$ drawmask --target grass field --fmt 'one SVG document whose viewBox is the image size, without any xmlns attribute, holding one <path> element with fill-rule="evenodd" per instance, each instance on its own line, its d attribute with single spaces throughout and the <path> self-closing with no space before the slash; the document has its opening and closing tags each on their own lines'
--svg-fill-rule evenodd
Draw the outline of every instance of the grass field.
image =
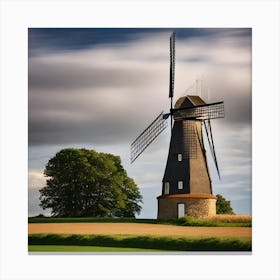
<svg viewBox="0 0 280 280">
<path fill-rule="evenodd" d="M 29 252 L 122 252 L 187 251 L 251 251 L 252 246 L 251 241 L 251 237 L 246 237 L 251 229 L 248 228 L 252 226 L 252 218 L 248 215 L 217 215 L 213 217 L 205 219 L 197 219 L 189 217 L 183 217 L 177 220 L 171 220 L 165 221 L 152 219 L 112 218 L 94 218 L 90 217 L 80 218 L 36 217 L 29 218 L 28 221 L 34 227 L 37 223 L 40 230 L 32 233 L 31 228 L 29 228 Z M 98 226 L 89 223 L 97 223 L 104 224 L 104 229 L 108 230 L 113 224 L 118 227 L 118 223 L 126 223 L 126 226 L 122 225 L 120 229 L 125 229 L 124 234 L 115 230 L 108 232 L 103 232 L 92 234 L 97 230 Z M 70 223 L 70 231 L 62 232 L 49 231 L 53 226 L 44 227 L 49 224 L 56 224 L 58 223 L 64 223 L 63 227 Z M 156 233 L 164 224 L 166 227 L 177 226 L 156 235 Z M 151 233 L 147 233 L 148 228 L 146 224 L 155 224 L 156 228 L 151 231 Z M 202 236 L 207 227 L 223 227 L 214 229 L 207 229 L 207 236 Z M 177 230 L 184 231 L 183 236 L 175 236 Z M 86 232 L 80 232 L 85 226 L 91 228 Z M 133 232 L 130 231 L 137 226 L 142 227 Z M 233 227 L 248 227 L 245 229 L 237 229 Z M 78 226 L 79 231 L 75 233 L 74 229 Z M 223 235 L 216 234 L 222 229 Z M 50 232 L 45 235 L 39 232 Z M 190 231 L 187 237 L 186 230 Z M 173 231 L 173 237 L 166 234 L 172 234 Z M 186 227 L 196 227 L 189 229 Z M 144 235 L 139 233 L 144 231 Z M 75 224 L 80 222 L 80 225 Z"/>
<path fill-rule="evenodd" d="M 28 240 L 29 245 L 58 245 L 63 247 L 67 245 L 72 246 L 95 246 L 102 247 L 131 248 L 154 249 L 168 251 L 172 250 L 173 251 L 251 251 L 251 238 L 246 237 L 240 238 L 210 237 L 206 238 L 197 236 L 196 237 L 160 236 L 154 236 L 146 235 L 148 236 L 128 235 L 88 235 L 70 234 L 66 235 L 60 234 L 30 234 Z"/>
<path fill-rule="evenodd" d="M 163 250 L 151 249 L 135 248 L 131 248 L 111 247 L 91 246 L 79 246 L 59 245 L 29 245 L 28 248 L 29 252 L 166 252 Z"/>
<path fill-rule="evenodd" d="M 251 216 L 247 215 L 217 215 L 210 218 L 204 219 L 197 219 L 189 217 L 183 217 L 177 220 L 168 220 L 146 219 L 120 218 L 99 218 L 85 217 L 69 218 L 47 217 L 32 217 L 28 218 L 28 223 L 134 223 L 157 224 L 162 224 L 184 226 L 205 226 L 209 227 L 213 226 L 218 227 L 218 226 L 227 227 L 252 227 L 252 220 Z"/>
</svg>

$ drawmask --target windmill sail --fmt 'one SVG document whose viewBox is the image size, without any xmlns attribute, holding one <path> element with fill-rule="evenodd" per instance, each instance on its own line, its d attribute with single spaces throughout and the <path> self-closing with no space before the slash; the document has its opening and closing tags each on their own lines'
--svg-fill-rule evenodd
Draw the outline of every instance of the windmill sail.
<svg viewBox="0 0 280 280">
<path fill-rule="evenodd" d="M 161 112 L 155 120 L 141 133 L 131 145 L 131 163 L 133 163 L 140 155 L 156 138 L 167 126 L 167 121 L 163 117 L 163 112 Z"/>
<path fill-rule="evenodd" d="M 170 70 L 169 89 L 170 107 L 170 114 L 172 114 L 173 104 L 174 87 L 175 71 L 175 32 L 173 32 L 170 38 Z M 172 132 L 172 123 L 173 121 L 171 116 L 170 120 L 171 134 Z"/>
<path fill-rule="evenodd" d="M 207 128 L 206 122 L 205 120 L 203 121 L 205 130 L 207 136 L 208 142 L 212 157 L 213 157 L 214 163 L 219 177 L 220 179 L 220 173 L 218 165 L 218 163 L 216 155 L 214 143 L 212 131 L 210 120 L 208 120 L 208 126 Z"/>
<path fill-rule="evenodd" d="M 222 102 L 217 102 L 215 103 L 207 104 L 194 107 L 183 108 L 173 109 L 174 113 L 174 119 L 177 120 L 196 119 L 201 120 L 212 119 L 223 118 L 224 116 L 224 103 Z"/>
<path fill-rule="evenodd" d="M 170 75 L 169 92 L 169 98 L 172 98 L 174 93 L 174 86 L 175 68 L 175 33 L 173 32 L 170 38 Z"/>
</svg>

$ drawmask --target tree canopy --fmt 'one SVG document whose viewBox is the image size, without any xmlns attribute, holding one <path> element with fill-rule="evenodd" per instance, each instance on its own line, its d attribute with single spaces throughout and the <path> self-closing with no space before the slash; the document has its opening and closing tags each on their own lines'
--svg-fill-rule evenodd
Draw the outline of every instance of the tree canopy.
<svg viewBox="0 0 280 280">
<path fill-rule="evenodd" d="M 52 158 L 48 162 L 43 173 L 48 178 L 46 182 L 46 186 L 39 190 L 40 194 L 40 206 L 44 209 L 50 208 L 53 216 L 70 217 L 135 217 L 135 213 L 139 214 L 142 207 L 138 204 L 142 202 L 142 197 L 137 186 L 132 178 L 128 177 L 126 172 L 122 166 L 120 157 L 112 154 L 100 153 L 93 150 L 68 148 L 60 151 Z"/>
<path fill-rule="evenodd" d="M 234 214 L 234 212 L 231 206 L 231 202 L 225 199 L 222 195 L 218 194 L 215 196 L 217 197 L 216 208 L 216 213 L 219 214 Z"/>
</svg>

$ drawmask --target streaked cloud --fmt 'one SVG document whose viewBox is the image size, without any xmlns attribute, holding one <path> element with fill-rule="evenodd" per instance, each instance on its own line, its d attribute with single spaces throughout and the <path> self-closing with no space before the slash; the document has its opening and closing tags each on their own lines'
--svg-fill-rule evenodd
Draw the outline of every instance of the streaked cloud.
<svg viewBox="0 0 280 280">
<path fill-rule="evenodd" d="M 29 149 L 31 168 L 29 182 L 30 190 L 35 190 L 45 180 L 37 173 L 42 171 L 48 159 L 63 147 L 84 147 L 120 155 L 126 169 L 143 190 L 150 189 L 154 194 L 156 187 L 159 195 L 168 150 L 170 131 L 170 127 L 152 144 L 132 167 L 129 163 L 129 145 L 143 129 L 147 127 L 161 110 L 169 111 L 168 91 L 169 75 L 169 40 L 170 30 L 159 29 L 112 30 L 119 33 L 119 37 L 114 33 L 97 30 L 72 31 L 73 39 L 68 38 L 69 30 L 64 32 L 39 29 L 29 29 Z M 251 36 L 250 29 L 177 29 L 176 54 L 175 100 L 184 94 L 186 89 L 198 78 L 202 78 L 210 89 L 209 102 L 224 100 L 226 119 L 212 121 L 215 143 L 223 180 L 219 182 L 216 177 L 214 166 L 210 164 L 213 183 L 218 191 L 223 191 L 235 199 L 239 193 L 241 198 L 251 198 L 246 190 L 250 184 L 251 160 Z M 84 46 L 79 40 L 79 33 L 84 40 Z"/>
<path fill-rule="evenodd" d="M 51 53 L 29 58 L 29 143 L 39 145 L 83 142 L 92 143 L 103 143 L 107 141 L 122 142 L 133 137 L 141 127 L 145 127 L 162 109 L 168 110 L 168 73 L 169 69 L 168 34 L 147 35 L 129 43 L 98 46 L 91 49 Z M 201 72 L 207 73 L 208 81 L 211 91 L 211 100 L 225 99 L 227 121 L 249 121 L 251 116 L 250 77 L 250 53 L 248 49 L 236 45 L 237 37 L 234 44 L 230 44 L 227 40 L 211 41 L 205 45 L 202 39 L 177 40 L 176 95 L 179 97 Z M 207 56 L 207 61 L 191 63 L 183 61 L 192 55 Z M 236 69 L 235 65 L 245 65 L 247 66 Z M 146 118 L 142 118 L 144 110 Z M 139 124 L 139 129 L 135 124 Z"/>
</svg>

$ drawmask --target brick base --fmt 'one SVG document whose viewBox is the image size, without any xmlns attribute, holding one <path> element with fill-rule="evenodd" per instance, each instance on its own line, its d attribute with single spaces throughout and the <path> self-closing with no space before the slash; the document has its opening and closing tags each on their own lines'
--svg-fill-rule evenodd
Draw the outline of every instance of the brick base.
<svg viewBox="0 0 280 280">
<path fill-rule="evenodd" d="M 164 195 L 158 197 L 158 219 L 164 219 L 162 220 L 173 219 L 178 219 L 178 204 L 185 204 L 185 216 L 189 216 L 197 218 L 203 218 L 216 215 L 216 196 L 209 194 L 179 194 L 177 195 Z"/>
</svg>

